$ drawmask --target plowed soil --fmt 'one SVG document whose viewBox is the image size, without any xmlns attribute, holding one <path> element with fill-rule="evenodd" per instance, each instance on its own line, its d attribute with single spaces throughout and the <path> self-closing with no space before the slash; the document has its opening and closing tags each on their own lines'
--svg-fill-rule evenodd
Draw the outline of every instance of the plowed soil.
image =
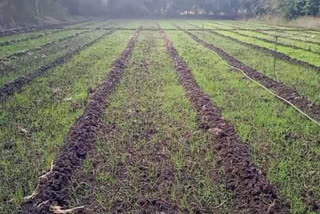
<svg viewBox="0 0 320 214">
<path fill-rule="evenodd" d="M 306 98 L 300 95 L 296 90 L 285 85 L 272 79 L 257 71 L 251 67 L 246 65 L 221 49 L 213 45 L 206 42 L 195 35 L 187 31 L 183 31 L 186 33 L 193 39 L 205 47 L 219 54 L 223 59 L 227 61 L 229 65 L 242 70 L 251 78 L 257 81 L 263 85 L 267 88 L 273 90 L 278 95 L 283 98 L 289 101 L 301 109 L 309 114 L 315 119 L 319 121 L 320 119 L 320 106 L 310 101 Z"/>
<path fill-rule="evenodd" d="M 234 213 L 287 213 L 287 207 L 278 200 L 277 192 L 274 186 L 267 182 L 266 177 L 262 174 L 258 170 L 251 161 L 249 148 L 241 141 L 236 132 L 234 127 L 223 118 L 218 107 L 215 106 L 208 96 L 200 89 L 193 76 L 190 69 L 184 61 L 178 54 L 172 43 L 164 32 L 162 31 L 163 36 L 166 41 L 167 50 L 174 62 L 180 80 L 191 102 L 198 113 L 200 127 L 209 131 L 217 138 L 217 144 L 215 149 L 218 151 L 219 161 L 219 165 L 224 168 L 226 173 L 227 185 L 227 189 L 234 191 L 235 194 Z"/>
<path fill-rule="evenodd" d="M 104 83 L 93 92 L 91 100 L 84 113 L 78 120 L 70 132 L 68 139 L 65 146 L 60 153 L 55 162 L 53 170 L 49 172 L 45 179 L 41 180 L 37 189 L 36 194 L 31 200 L 24 204 L 24 210 L 22 213 L 36 214 L 34 213 L 51 213 L 52 209 L 52 206 L 59 206 L 63 207 L 67 206 L 68 190 L 74 170 L 80 166 L 95 143 L 96 139 L 96 135 L 99 130 L 104 111 L 107 105 L 108 97 L 120 80 L 125 69 L 126 65 L 132 54 L 140 30 L 138 30 L 131 39 L 126 49 L 115 62 Z"/>
</svg>

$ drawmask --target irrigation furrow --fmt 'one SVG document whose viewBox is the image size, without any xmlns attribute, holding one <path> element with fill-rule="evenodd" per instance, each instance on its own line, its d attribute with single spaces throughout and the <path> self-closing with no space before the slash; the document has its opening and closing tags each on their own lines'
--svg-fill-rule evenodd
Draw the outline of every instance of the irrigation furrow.
<svg viewBox="0 0 320 214">
<path fill-rule="evenodd" d="M 280 59 L 285 60 L 293 64 L 297 64 L 300 65 L 314 69 L 319 72 L 320 72 L 320 66 L 315 65 L 292 57 L 286 54 L 257 45 L 243 41 L 240 40 L 230 36 L 225 35 L 220 33 L 215 29 L 214 30 L 210 29 L 211 30 L 204 30 L 218 36 L 228 39 L 229 39 L 238 43 L 254 49 L 259 50 L 271 55 L 275 56 Z M 189 24 L 191 25 L 199 28 L 199 29 L 201 32 L 201 28 L 197 25 L 190 23 Z M 175 26 L 179 28 L 182 28 L 175 24 L 172 24 Z M 234 31 L 231 29 L 227 30 L 224 31 Z"/>
<path fill-rule="evenodd" d="M 320 45 L 320 42 L 313 41 L 309 40 L 294 38 L 289 36 L 290 35 L 286 36 L 285 36 L 277 34 L 273 34 L 268 32 L 260 31 L 255 31 L 258 32 L 262 34 L 275 37 L 276 36 L 280 38 L 287 39 L 294 41 L 308 43 L 318 45 Z M 276 32 L 278 32 L 277 30 Z"/>
<path fill-rule="evenodd" d="M 234 213 L 287 213 L 287 209 L 285 205 L 277 201 L 278 199 L 275 187 L 267 181 L 265 176 L 259 172 L 252 162 L 249 149 L 239 138 L 233 125 L 229 123 L 222 117 L 220 109 L 214 105 L 209 96 L 202 91 L 195 80 L 190 69 L 186 63 L 178 54 L 172 43 L 164 31 L 161 32 L 166 42 L 168 52 L 174 62 L 178 76 L 189 98 L 197 112 L 199 117 L 200 127 L 209 131 L 217 138 L 216 150 L 218 151 L 219 165 L 224 169 L 227 183 L 227 189 L 234 191 L 235 196 L 234 209 Z"/>
<path fill-rule="evenodd" d="M 0 43 L 0 47 L 3 46 L 1 47 L 5 46 L 12 45 L 19 42 L 30 40 L 34 40 L 45 36 L 54 34 L 59 33 L 63 31 L 69 30 L 71 29 L 60 29 L 52 32 L 44 33 L 43 33 L 39 35 L 32 36 L 24 38 L 16 39 L 7 41 Z"/>
<path fill-rule="evenodd" d="M 296 36 L 300 36 L 301 38 L 301 36 L 309 39 L 315 39 L 315 37 L 318 41 L 318 38 L 316 38 L 314 33 L 312 32 L 310 33 L 309 31 L 309 33 L 305 31 L 301 32 L 303 33 L 299 32 L 290 32 L 290 35 Z M 280 33 L 289 33 L 285 31 L 283 32 Z"/>
<path fill-rule="evenodd" d="M 262 85 L 271 90 L 281 97 L 287 100 L 309 114 L 316 120 L 320 121 L 320 106 L 310 101 L 305 97 L 300 95 L 296 90 L 285 85 L 272 79 L 257 71 L 251 67 L 243 63 L 226 52 L 219 48 L 213 45 L 206 42 L 195 35 L 182 29 L 181 30 L 190 36 L 194 40 L 203 46 L 217 53 L 223 59 L 227 61 L 229 65 L 242 70 L 251 78 L 262 84 Z"/>
<path fill-rule="evenodd" d="M 47 71 L 55 67 L 67 62 L 76 54 L 80 52 L 88 47 L 92 45 L 107 35 L 111 35 L 114 31 L 110 31 L 105 33 L 89 43 L 82 46 L 78 48 L 72 52 L 68 53 L 64 56 L 60 57 L 53 62 L 47 65 L 42 66 L 39 70 L 28 74 L 25 76 L 19 78 L 7 84 L 0 88 L 0 102 L 4 102 L 6 99 L 22 89 L 25 85 L 29 83 L 38 77 L 41 76 L 45 75 Z"/>
<path fill-rule="evenodd" d="M 317 54 L 320 54 L 318 51 L 316 51 L 309 49 L 304 48 L 296 46 L 296 45 L 285 44 L 281 42 L 278 41 L 277 44 L 281 46 L 288 47 L 294 49 L 301 50 Z M 269 43 L 273 43 L 273 44 L 276 42 L 268 39 L 267 39 L 256 36 L 247 35 L 233 30 L 230 30 L 230 32 L 232 32 L 238 35 L 243 36 L 250 38 L 256 39 L 262 41 Z M 228 29 L 227 31 L 229 31 Z"/>
<path fill-rule="evenodd" d="M 5 58 L 0 58 L 0 63 L 3 63 L 4 61 L 8 61 L 12 58 L 13 58 L 25 55 L 31 52 L 41 49 L 43 49 L 55 43 L 60 42 L 71 39 L 83 34 L 91 32 L 89 30 L 87 31 L 78 32 L 72 35 L 55 40 L 38 47 L 27 50 L 28 51 L 17 52 L 9 56 L 3 57 Z"/>
<path fill-rule="evenodd" d="M 291 63 L 307 67 L 317 70 L 319 73 L 320 71 L 320 67 L 309 63 L 292 57 L 283 53 L 276 51 L 263 47 L 253 44 L 242 41 L 237 39 L 230 36 L 227 36 L 223 34 L 219 33 L 215 31 L 209 30 L 209 32 L 218 36 L 234 41 L 238 43 L 246 46 L 252 48 L 259 50 L 271 55 L 275 55 L 276 57 L 280 59 L 285 60 Z"/>
<path fill-rule="evenodd" d="M 88 21 L 79 21 L 77 22 L 70 23 L 64 24 L 57 24 L 46 26 L 37 27 L 25 28 L 10 30 L 5 31 L 1 32 L 0 31 L 0 36 L 7 36 L 20 34 L 32 32 L 37 32 L 42 30 L 53 29 L 62 29 L 62 28 L 67 26 L 81 24 L 81 23 L 85 23 Z"/>
<path fill-rule="evenodd" d="M 41 35 L 32 36 L 24 38 L 23 38 L 12 40 L 7 41 L 0 43 L 0 47 L 6 46 L 14 44 L 18 42 L 29 40 L 36 39 L 40 38 L 48 34 L 39 34 Z"/>
<path fill-rule="evenodd" d="M 59 206 L 63 207 L 67 206 L 68 192 L 68 188 L 72 181 L 72 176 L 75 170 L 81 166 L 88 153 L 94 146 L 96 140 L 96 136 L 101 126 L 103 115 L 107 105 L 108 97 L 115 88 L 120 80 L 135 47 L 136 42 L 140 32 L 139 28 L 129 42 L 127 47 L 114 63 L 112 68 L 102 85 L 95 89 L 90 102 L 86 108 L 83 114 L 77 121 L 67 138 L 65 145 L 56 159 L 53 169 L 49 172 L 44 180 L 40 181 L 38 188 L 35 191 L 34 197 L 29 201 L 25 203 L 23 213 L 27 214 L 44 213 L 52 213 L 53 206 Z"/>
</svg>

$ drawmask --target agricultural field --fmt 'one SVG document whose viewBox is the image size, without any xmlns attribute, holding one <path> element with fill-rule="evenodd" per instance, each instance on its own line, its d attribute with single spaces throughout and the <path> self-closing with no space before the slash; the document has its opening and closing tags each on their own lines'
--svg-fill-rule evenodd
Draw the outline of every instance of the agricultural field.
<svg viewBox="0 0 320 214">
<path fill-rule="evenodd" d="M 320 30 L 267 25 L 260 23 L 239 21 L 189 20 L 112 20 L 90 21 L 62 27 L 0 36 L 0 213 L 9 214 L 60 213 L 147 213 L 171 214 L 178 213 L 210 214 L 243 213 L 272 213 L 313 214 L 320 212 Z"/>
</svg>

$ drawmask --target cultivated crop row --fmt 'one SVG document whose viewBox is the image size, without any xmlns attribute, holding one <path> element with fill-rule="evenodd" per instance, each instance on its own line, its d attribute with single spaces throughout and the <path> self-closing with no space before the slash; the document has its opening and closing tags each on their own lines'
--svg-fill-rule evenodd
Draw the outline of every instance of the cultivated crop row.
<svg viewBox="0 0 320 214">
<path fill-rule="evenodd" d="M 128 213 L 315 213 L 319 211 L 320 199 L 319 126 L 297 111 L 289 102 L 306 113 L 316 121 L 320 121 L 319 69 L 317 64 L 298 57 L 297 50 L 309 57 L 317 50 L 314 46 L 312 52 L 304 48 L 302 41 L 289 46 L 294 39 L 286 38 L 279 39 L 279 53 L 272 50 L 268 40 L 277 29 L 292 35 L 304 33 L 291 28 L 263 25 L 255 23 L 170 20 L 165 21 L 119 20 L 95 22 L 80 27 L 82 31 L 71 29 L 29 40 L 41 45 L 41 49 L 25 44 L 27 50 L 21 55 L 19 49 L 27 40 L 4 46 L 12 49 L 11 57 L 0 62 L 0 213 Z M 233 31 L 237 25 L 250 31 Z M 63 32 L 84 32 L 80 34 L 63 35 Z M 101 30 L 106 28 L 116 28 L 111 31 Z M 261 34 L 255 29 L 266 29 Z M 62 40 L 55 38 L 60 32 Z M 229 30 L 216 30 L 224 27 Z M 275 55 L 277 60 L 274 68 Z"/>
<path fill-rule="evenodd" d="M 178 51 L 184 58 L 188 64 L 193 70 L 193 74 L 201 88 L 203 88 L 222 109 L 222 113 L 229 121 L 234 123 L 242 139 L 247 140 L 252 148 L 254 161 L 259 167 L 264 172 L 268 175 L 268 180 L 275 184 L 279 189 L 280 198 L 288 200 L 291 207 L 291 211 L 294 213 L 316 210 L 319 199 L 319 189 L 315 188 L 316 183 L 319 175 L 317 173 L 313 174 L 315 168 L 319 168 L 319 164 L 314 159 L 318 150 L 317 142 L 319 130 L 318 126 L 307 120 L 302 116 L 298 115 L 294 109 L 288 107 L 275 97 L 269 95 L 265 90 L 248 80 L 241 74 L 230 72 L 230 68 L 223 64 L 217 56 L 211 52 L 203 49 L 197 42 L 192 40 L 187 34 L 170 32 L 169 33 Z M 309 188 L 300 184 L 301 180 L 307 180 L 310 185 Z M 228 44 L 220 42 L 221 46 Z M 306 124 L 302 127 L 300 122 Z M 199 36 L 204 35 L 200 31 Z M 295 121 L 291 120 L 295 117 Z M 290 140 L 290 144 L 286 143 Z M 299 173 L 295 170 L 299 169 Z"/>
<path fill-rule="evenodd" d="M 44 169 L 50 168 L 51 162 L 59 151 L 70 128 L 82 112 L 87 104 L 87 98 L 92 93 L 92 89 L 99 85 L 105 76 L 111 64 L 124 48 L 128 40 L 130 32 L 117 32 L 103 39 L 96 44 L 83 51 L 66 64 L 47 71 L 47 75 L 35 79 L 24 87 L 22 93 L 17 93 L 10 97 L 4 102 L 1 103 L 1 132 L 0 136 L 1 142 L 1 152 L 0 169 L 4 176 L 1 177 L 1 200 L 5 202 L 5 207 L 1 206 L 2 212 L 8 212 L 22 202 L 24 197 L 31 194 L 37 187 L 38 180 Z"/>
<path fill-rule="evenodd" d="M 185 213 L 200 212 L 207 213 L 212 211 L 229 212 L 231 201 L 229 194 L 224 188 L 224 179 L 218 178 L 212 183 L 212 172 L 221 172 L 216 166 L 216 161 L 214 149 L 214 138 L 209 134 L 197 128 L 196 113 L 185 95 L 183 88 L 179 82 L 172 61 L 167 54 L 164 41 L 159 32 L 142 32 L 137 43 L 135 50 L 121 82 L 117 89 L 110 98 L 108 106 L 105 112 L 103 130 L 98 136 L 97 146 L 89 155 L 83 169 L 74 178 L 72 188 L 70 188 L 71 196 L 70 207 L 85 206 L 84 212 L 91 213 L 115 213 L 120 212 L 143 213 L 154 213 L 158 212 L 173 213 Z"/>
</svg>

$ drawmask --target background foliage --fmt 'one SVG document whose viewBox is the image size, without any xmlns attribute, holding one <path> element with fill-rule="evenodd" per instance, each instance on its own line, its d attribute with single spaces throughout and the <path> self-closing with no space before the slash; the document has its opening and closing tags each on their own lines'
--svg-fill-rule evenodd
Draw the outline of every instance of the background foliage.
<svg viewBox="0 0 320 214">
<path fill-rule="evenodd" d="M 193 14 L 197 13 L 206 14 L 228 16 L 234 16 L 243 15 L 247 16 L 268 15 L 276 14 L 291 19 L 301 16 L 316 16 L 320 15 L 320 0 L 0 0 L 0 23 L 9 23 L 33 22 L 41 17 L 49 16 L 54 17 L 65 17 L 69 15 L 90 16 L 136 17 L 148 17 L 171 16 L 176 16 L 182 13 L 189 14 Z"/>
</svg>

